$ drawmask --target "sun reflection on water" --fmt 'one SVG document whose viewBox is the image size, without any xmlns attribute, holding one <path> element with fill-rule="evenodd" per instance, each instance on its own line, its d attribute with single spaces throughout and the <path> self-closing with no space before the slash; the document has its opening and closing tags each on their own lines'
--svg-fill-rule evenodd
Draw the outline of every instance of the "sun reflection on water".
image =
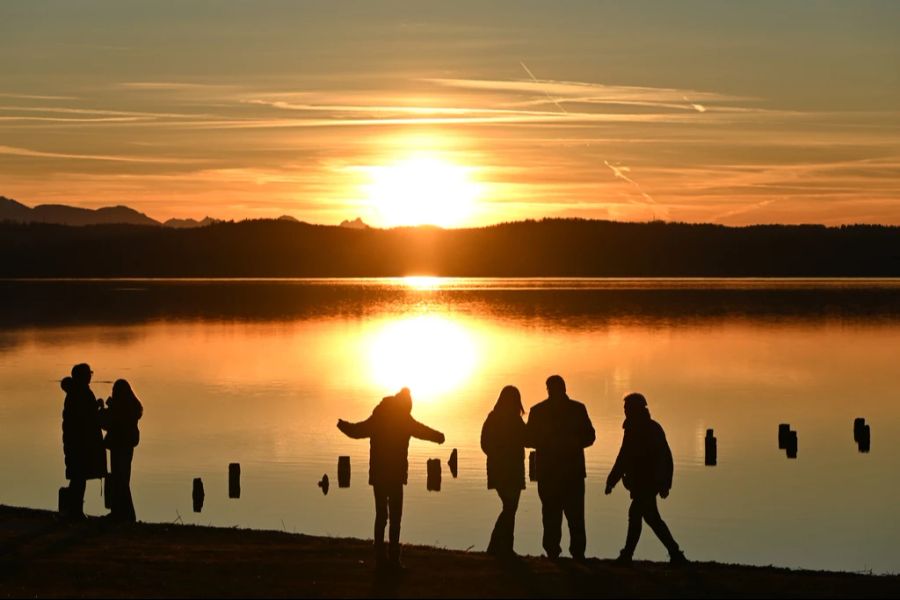
<svg viewBox="0 0 900 600">
<path fill-rule="evenodd" d="M 365 343 L 372 383 L 387 391 L 395 391 L 403 387 L 409 387 L 417 400 L 431 401 L 440 396 L 457 389 L 473 374 L 478 360 L 478 345 L 469 330 L 460 322 L 441 315 L 421 314 L 388 321 L 372 332 Z"/>
</svg>

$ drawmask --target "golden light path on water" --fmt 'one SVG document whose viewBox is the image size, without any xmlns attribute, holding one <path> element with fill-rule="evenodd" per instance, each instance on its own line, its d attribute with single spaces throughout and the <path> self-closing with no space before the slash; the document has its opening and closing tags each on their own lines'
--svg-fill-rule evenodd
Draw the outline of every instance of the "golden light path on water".
<svg viewBox="0 0 900 600">
<path fill-rule="evenodd" d="M 479 360 L 479 345 L 471 331 L 459 321 L 443 315 L 426 313 L 383 322 L 368 335 L 364 343 L 372 383 L 378 388 L 395 391 L 403 387 L 409 387 L 417 400 L 430 402 L 441 396 L 458 389 L 471 377 Z"/>
</svg>

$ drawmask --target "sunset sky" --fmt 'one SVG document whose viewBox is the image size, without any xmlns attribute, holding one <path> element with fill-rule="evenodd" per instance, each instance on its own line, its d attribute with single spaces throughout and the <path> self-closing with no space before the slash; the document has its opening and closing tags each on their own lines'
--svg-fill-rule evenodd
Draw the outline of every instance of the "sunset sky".
<svg viewBox="0 0 900 600">
<path fill-rule="evenodd" d="M 90 207 L 124 203 L 154 217 L 236 218 L 290 216 L 321 224 L 359 217 L 376 226 L 426 222 L 456 227 L 546 216 L 752 223 L 900 223 L 900 2 L 282 2 L 255 1 L 61 2 L 23 1 L 0 2 L 0 194 L 28 204 L 61 203 Z"/>
</svg>

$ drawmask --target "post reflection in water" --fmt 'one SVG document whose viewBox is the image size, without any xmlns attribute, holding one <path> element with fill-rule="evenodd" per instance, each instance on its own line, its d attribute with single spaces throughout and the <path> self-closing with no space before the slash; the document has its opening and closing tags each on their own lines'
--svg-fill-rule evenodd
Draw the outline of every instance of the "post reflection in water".
<svg viewBox="0 0 900 600">
<path fill-rule="evenodd" d="M 603 482 L 622 439 L 622 396 L 636 390 L 652 399 L 654 417 L 664 426 L 675 460 L 674 486 L 661 508 L 691 559 L 893 573 L 900 563 L 897 462 L 900 451 L 900 378 L 895 353 L 900 344 L 900 283 L 775 284 L 716 282 L 617 282 L 484 282 L 363 282 L 129 282 L 124 292 L 116 282 L 5 283 L 0 296 L 0 488 L 4 504 L 53 509 L 63 477 L 59 380 L 76 362 L 90 362 L 99 381 L 127 377 L 144 403 L 140 446 L 133 463 L 132 487 L 137 513 L 147 521 L 191 523 L 278 529 L 321 535 L 370 537 L 372 492 L 366 483 L 367 447 L 344 437 L 334 426 L 339 416 L 366 417 L 379 399 L 407 385 L 413 391 L 413 416 L 447 434 L 444 447 L 412 441 L 403 522 L 404 542 L 485 549 L 499 505 L 486 486 L 485 459 L 479 447 L 480 426 L 504 384 L 519 387 L 526 410 L 545 397 L 544 380 L 551 373 L 563 374 L 572 397 L 585 403 L 597 432 L 597 442 L 587 450 L 587 554 L 613 558 L 624 540 L 627 494 L 603 495 Z M 534 483 L 526 484 L 517 518 L 516 551 L 540 554 L 540 510 Z M 444 478 L 440 494 L 426 491 L 426 460 L 437 457 L 445 464 L 452 448 L 458 448 L 459 478 Z M 802 453 L 788 462 L 773 436 L 782 421 L 802 432 Z M 860 453 L 851 435 L 854 418 L 862 416 L 878 435 L 869 453 Z M 350 489 L 337 487 L 337 457 L 350 456 L 354 475 Z M 241 499 L 228 500 L 227 466 L 241 463 Z M 704 467 L 704 436 L 713 427 L 718 441 L 717 467 Z M 635 558 L 665 560 L 663 547 L 647 539 Z M 104 514 L 99 489 L 89 483 L 86 512 Z M 204 480 L 203 513 L 192 513 L 192 481 Z M 326 472 L 334 483 L 326 497 L 317 484 Z M 97 382 L 94 392 L 107 397 L 110 385 Z"/>
</svg>

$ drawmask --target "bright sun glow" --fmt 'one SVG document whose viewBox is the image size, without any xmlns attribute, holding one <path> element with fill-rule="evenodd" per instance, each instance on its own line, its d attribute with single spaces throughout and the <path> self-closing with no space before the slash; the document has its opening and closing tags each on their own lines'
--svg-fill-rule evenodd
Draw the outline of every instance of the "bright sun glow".
<svg viewBox="0 0 900 600">
<path fill-rule="evenodd" d="M 386 394 L 395 392 L 404 387 L 409 387 L 415 399 L 430 401 L 459 387 L 471 376 L 477 363 L 477 346 L 468 329 L 459 323 L 446 317 L 428 314 L 390 321 L 375 331 L 367 341 L 368 360 L 373 383 Z"/>
<path fill-rule="evenodd" d="M 366 190 L 368 200 L 376 211 L 383 226 L 437 225 L 443 227 L 461 226 L 473 215 L 480 192 L 480 185 L 471 178 L 472 169 L 432 155 L 422 155 L 408 158 L 391 164 L 369 168 L 370 182 Z"/>
</svg>

